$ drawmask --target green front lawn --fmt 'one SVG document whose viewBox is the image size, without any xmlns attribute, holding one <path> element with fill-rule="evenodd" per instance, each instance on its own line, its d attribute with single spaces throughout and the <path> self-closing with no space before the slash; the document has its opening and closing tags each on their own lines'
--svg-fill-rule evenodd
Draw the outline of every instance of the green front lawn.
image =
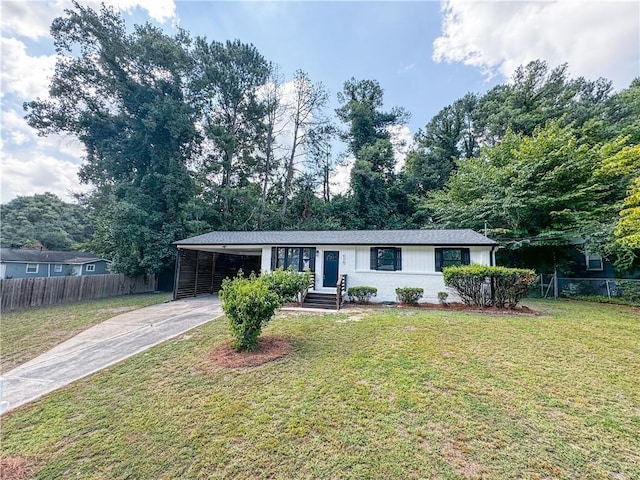
<svg viewBox="0 0 640 480">
<path fill-rule="evenodd" d="M 0 333 L 0 372 L 4 373 L 46 351 L 86 329 L 121 313 L 170 300 L 172 295 L 152 293 L 114 297 L 105 299 L 91 300 L 59 305 L 34 308 L 2 314 Z"/>
<path fill-rule="evenodd" d="M 399 309 L 384 309 L 326 315 L 279 314 L 264 332 L 288 337 L 294 346 L 290 356 L 257 368 L 232 370 L 211 367 L 206 358 L 213 346 L 228 339 L 225 321 L 215 321 L 7 415 L 2 420 L 1 456 L 25 459 L 33 464 L 36 478 L 240 478 L 348 478 L 403 479 L 419 478 L 640 479 L 640 310 L 627 307 L 562 301 L 536 301 L 528 304 L 546 313 L 540 317 Z"/>
</svg>

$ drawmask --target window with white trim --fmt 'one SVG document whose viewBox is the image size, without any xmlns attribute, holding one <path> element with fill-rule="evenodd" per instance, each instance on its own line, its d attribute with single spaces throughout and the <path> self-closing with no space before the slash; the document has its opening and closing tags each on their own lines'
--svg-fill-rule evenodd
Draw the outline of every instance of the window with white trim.
<svg viewBox="0 0 640 480">
<path fill-rule="evenodd" d="M 86 271 L 89 272 L 94 272 L 95 270 L 95 264 L 87 264 L 86 267 Z"/>
<path fill-rule="evenodd" d="M 26 266 L 26 273 L 29 274 L 37 274 L 39 270 L 39 264 L 32 264 L 28 263 Z"/>
<path fill-rule="evenodd" d="M 303 272 L 309 270 L 315 273 L 315 263 L 316 249 L 312 247 L 272 247 L 272 270 L 279 268 L 287 269 L 291 268 L 296 271 Z"/>
<path fill-rule="evenodd" d="M 55 264 L 54 267 L 54 273 L 61 273 L 63 270 L 63 265 L 61 264 Z"/>
<path fill-rule="evenodd" d="M 435 270 L 442 273 L 444 267 L 468 265 L 470 264 L 470 248 L 435 248 Z"/>
<path fill-rule="evenodd" d="M 370 247 L 370 269 L 380 271 L 402 271 L 402 255 L 401 248 L 391 247 Z"/>
<path fill-rule="evenodd" d="M 587 270 L 592 271 L 603 271 L 603 259 L 601 255 L 597 254 L 585 254 L 585 258 Z"/>
</svg>

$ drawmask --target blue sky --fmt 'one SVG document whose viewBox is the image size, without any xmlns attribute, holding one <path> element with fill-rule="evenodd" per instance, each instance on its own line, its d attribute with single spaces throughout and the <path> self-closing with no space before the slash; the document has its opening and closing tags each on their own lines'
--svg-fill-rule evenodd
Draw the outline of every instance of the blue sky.
<svg viewBox="0 0 640 480">
<path fill-rule="evenodd" d="M 297 68 L 306 70 L 313 81 L 322 81 L 331 94 L 332 109 L 337 106 L 336 94 L 349 77 L 377 80 L 385 91 L 385 106 L 403 106 L 413 115 L 400 135 L 407 139 L 442 108 L 469 92 L 483 92 L 498 83 L 505 81 L 518 65 L 541 57 L 553 66 L 568 61 L 571 74 L 592 79 L 603 76 L 612 80 L 616 89 L 627 87 L 633 78 L 640 75 L 640 3 L 635 1 L 583 1 L 569 0 L 547 1 L 475 2 L 462 0 L 407 2 L 236 2 L 150 0 L 109 0 L 122 11 L 128 26 L 152 20 L 171 34 L 178 25 L 196 35 L 206 36 L 210 40 L 238 39 L 255 45 L 265 58 L 279 65 L 288 81 Z M 48 24 L 70 6 L 69 0 L 15 2 L 2 0 L 1 7 L 2 62 L 1 145 L 2 162 L 1 201 L 5 202 L 17 196 L 51 191 L 69 201 L 69 191 L 80 190 L 75 173 L 82 159 L 82 146 L 72 139 L 58 136 L 46 138 L 37 137 L 22 119 L 21 103 L 46 94 L 47 79 L 55 63 Z M 98 1 L 82 2 L 98 8 Z"/>
</svg>

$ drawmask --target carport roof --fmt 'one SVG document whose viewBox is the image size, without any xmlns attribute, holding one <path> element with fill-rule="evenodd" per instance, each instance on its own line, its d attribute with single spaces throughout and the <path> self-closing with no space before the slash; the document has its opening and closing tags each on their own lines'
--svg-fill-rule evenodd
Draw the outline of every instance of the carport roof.
<svg viewBox="0 0 640 480">
<path fill-rule="evenodd" d="M 178 247 L 183 246 L 211 245 L 226 246 L 241 245 L 245 246 L 254 245 L 310 246 L 321 245 L 369 245 L 373 246 L 388 245 L 444 245 L 493 246 L 498 244 L 489 238 L 470 229 L 454 229 L 450 230 L 379 230 L 323 231 L 216 231 L 174 242 Z"/>
</svg>

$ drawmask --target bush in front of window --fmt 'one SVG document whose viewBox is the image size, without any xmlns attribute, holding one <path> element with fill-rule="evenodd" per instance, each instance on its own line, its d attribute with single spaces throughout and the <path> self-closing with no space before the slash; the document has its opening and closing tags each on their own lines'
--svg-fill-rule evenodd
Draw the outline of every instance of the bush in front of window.
<svg viewBox="0 0 640 480">
<path fill-rule="evenodd" d="M 398 301 L 403 304 L 412 305 L 417 305 L 419 299 L 423 297 L 424 289 L 415 287 L 405 287 L 403 288 L 397 288 L 395 290 Z"/>
<path fill-rule="evenodd" d="M 447 267 L 443 268 L 443 276 L 445 285 L 453 289 L 465 304 L 482 307 L 487 307 L 493 305 L 499 308 L 515 308 L 536 281 L 536 275 L 534 271 L 529 269 L 520 269 L 494 266 L 474 265 L 469 266 Z"/>
<path fill-rule="evenodd" d="M 369 303 L 372 297 L 375 297 L 377 294 L 377 288 L 369 286 L 357 286 L 348 288 L 347 293 L 353 302 L 354 300 L 360 303 Z"/>
<path fill-rule="evenodd" d="M 273 291 L 277 293 L 281 304 L 286 304 L 298 299 L 301 293 L 308 288 L 311 282 L 311 277 L 312 273 L 310 271 L 302 272 L 298 272 L 290 268 L 286 270 L 279 268 L 269 273 L 261 275 L 268 283 Z"/>
<path fill-rule="evenodd" d="M 240 275 L 233 279 L 224 279 L 219 295 L 223 302 L 222 308 L 229 320 L 229 326 L 233 339 L 231 346 L 238 351 L 251 351 L 255 349 L 262 329 L 269 321 L 280 304 L 280 300 L 277 293 L 271 288 L 271 284 L 263 277 L 257 277 L 253 274 L 247 278 Z"/>
</svg>

